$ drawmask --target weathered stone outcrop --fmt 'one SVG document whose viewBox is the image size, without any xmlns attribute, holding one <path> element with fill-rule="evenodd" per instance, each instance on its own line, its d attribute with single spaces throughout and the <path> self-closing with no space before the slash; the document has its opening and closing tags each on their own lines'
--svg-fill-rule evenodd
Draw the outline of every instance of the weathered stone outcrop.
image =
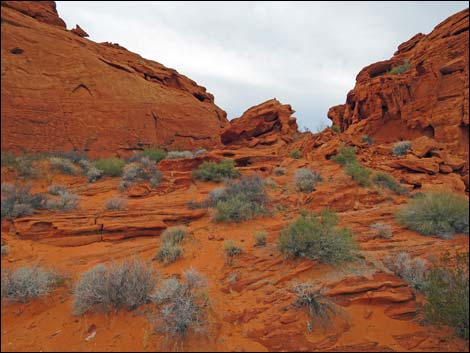
<svg viewBox="0 0 470 353">
<path fill-rule="evenodd" d="M 292 135 L 297 132 L 297 125 L 296 120 L 292 115 L 294 112 L 289 104 L 282 104 L 276 99 L 272 99 L 250 108 L 240 117 L 232 120 L 228 126 L 221 132 L 221 139 L 224 144 L 247 144 L 252 147 L 259 144 L 264 145 L 270 145 L 276 143 L 279 139 L 288 142 L 292 142 Z"/>
<path fill-rule="evenodd" d="M 83 150 L 94 156 L 121 154 L 155 145 L 177 148 L 193 149 L 202 147 L 209 148 L 220 145 L 220 130 L 227 124 L 226 113 L 214 104 L 213 96 L 193 81 L 174 70 L 135 54 L 118 45 L 107 43 L 99 44 L 83 38 L 86 33 L 78 27 L 72 31 L 66 31 L 64 22 L 58 16 L 54 2 L 17 2 L 7 1 L 1 3 L 2 30 L 1 53 L 2 69 L 1 92 L 1 147 L 8 150 L 19 151 Z"/>
<path fill-rule="evenodd" d="M 375 141 L 381 143 L 414 138 L 425 135 L 445 144 L 453 151 L 468 155 L 469 131 L 469 10 L 466 9 L 450 17 L 440 24 L 429 35 L 419 34 L 399 46 L 392 59 L 373 64 L 365 68 L 357 75 L 355 88 L 348 93 L 346 103 L 330 108 L 328 116 L 341 130 L 357 136 L 364 134 L 373 137 Z M 402 73 L 393 74 L 389 71 L 400 66 Z"/>
</svg>

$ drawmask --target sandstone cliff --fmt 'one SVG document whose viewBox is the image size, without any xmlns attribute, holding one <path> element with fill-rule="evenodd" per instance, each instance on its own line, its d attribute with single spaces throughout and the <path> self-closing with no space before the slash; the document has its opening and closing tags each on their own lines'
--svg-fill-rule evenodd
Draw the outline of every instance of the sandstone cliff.
<svg viewBox="0 0 470 353">
<path fill-rule="evenodd" d="M 83 38 L 86 33 L 78 26 L 74 31 L 67 31 L 63 20 L 58 15 L 53 1 L 29 2 L 2 1 L 1 15 L 2 21 L 1 65 L 2 69 L 1 92 L 1 125 L 2 149 L 17 151 L 83 150 L 94 156 L 128 153 L 133 150 L 155 145 L 171 148 L 187 148 L 214 147 L 220 145 L 220 130 L 227 124 L 226 113 L 214 104 L 214 97 L 195 82 L 173 70 L 153 61 L 145 59 L 116 44 L 104 43 L 99 44 Z"/>
</svg>

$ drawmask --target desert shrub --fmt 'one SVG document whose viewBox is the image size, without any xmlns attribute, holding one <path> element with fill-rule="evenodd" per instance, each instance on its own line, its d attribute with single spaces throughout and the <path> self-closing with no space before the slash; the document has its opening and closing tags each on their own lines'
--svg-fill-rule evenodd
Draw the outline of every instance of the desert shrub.
<svg viewBox="0 0 470 353">
<path fill-rule="evenodd" d="M 332 157 L 332 160 L 344 166 L 351 163 L 355 163 L 357 161 L 356 156 L 356 151 L 354 147 L 349 147 L 341 146 L 337 154 Z"/>
<path fill-rule="evenodd" d="M 302 192 L 309 193 L 315 190 L 315 187 L 318 182 L 322 181 L 321 177 L 318 173 L 307 168 L 301 168 L 296 171 L 294 179 L 297 190 Z"/>
<path fill-rule="evenodd" d="M 174 245 L 181 243 L 188 235 L 188 233 L 186 227 L 180 226 L 175 226 L 167 228 L 161 235 L 162 240 L 164 243 L 168 243 Z"/>
<path fill-rule="evenodd" d="M 254 234 L 255 246 L 261 247 L 266 245 L 267 236 L 267 232 L 265 231 L 261 231 Z"/>
<path fill-rule="evenodd" d="M 5 245 L 2 244 L 1 247 L 1 256 L 5 256 L 9 254 L 9 246 Z"/>
<path fill-rule="evenodd" d="M 394 256 L 389 256 L 385 257 L 384 262 L 387 267 L 396 274 L 400 277 L 406 282 L 414 289 L 420 291 L 424 289 L 427 275 L 428 271 L 428 263 L 425 259 L 417 258 L 412 259 L 408 252 L 401 252 Z"/>
<path fill-rule="evenodd" d="M 348 163 L 345 168 L 345 173 L 350 176 L 351 176 L 354 181 L 360 186 L 369 186 L 371 182 L 370 179 L 371 172 L 369 169 L 362 166 L 357 162 L 351 162 L 353 163 Z"/>
<path fill-rule="evenodd" d="M 396 156 L 401 156 L 406 154 L 407 152 L 411 147 L 411 141 L 398 141 L 400 142 L 396 142 L 393 147 L 393 154 Z"/>
<path fill-rule="evenodd" d="M 79 172 L 77 168 L 71 160 L 63 158 L 55 157 L 51 157 L 49 160 L 52 169 L 62 174 L 71 175 L 75 175 Z"/>
<path fill-rule="evenodd" d="M 182 255 L 183 251 L 179 245 L 173 244 L 169 242 L 163 242 L 156 255 L 154 259 L 158 260 L 166 265 L 174 262 L 179 259 Z"/>
<path fill-rule="evenodd" d="M 46 197 L 42 194 L 32 194 L 29 186 L 14 185 L 7 183 L 1 183 L 1 219 L 6 218 L 10 219 L 32 215 L 37 210 L 46 208 Z"/>
<path fill-rule="evenodd" d="M 125 210 L 127 206 L 127 200 L 121 197 L 114 197 L 109 199 L 108 199 L 105 204 L 105 208 L 108 210 Z"/>
<path fill-rule="evenodd" d="M 52 272 L 45 270 L 40 267 L 21 267 L 13 271 L 8 269 L 1 272 L 1 297 L 6 300 L 25 303 L 32 299 L 44 296 L 48 294 L 58 282 L 58 275 Z"/>
<path fill-rule="evenodd" d="M 78 161 L 78 163 L 82 169 L 82 173 L 86 176 L 88 181 L 90 182 L 94 182 L 101 178 L 103 174 L 103 171 L 99 169 L 92 163 L 88 160 L 86 159 L 82 159 Z"/>
<path fill-rule="evenodd" d="M 332 125 L 331 128 L 332 131 L 336 133 L 340 133 L 341 131 L 339 127 L 340 126 L 334 125 Z"/>
<path fill-rule="evenodd" d="M 284 175 L 286 174 L 286 170 L 283 168 L 275 168 L 274 170 L 274 174 L 278 176 Z"/>
<path fill-rule="evenodd" d="M 296 296 L 296 301 L 294 302 L 294 306 L 299 307 L 307 307 L 310 319 L 309 326 L 309 330 L 312 331 L 314 327 L 314 323 L 317 322 L 321 325 L 328 324 L 331 322 L 331 316 L 337 313 L 337 309 L 335 304 L 325 296 L 324 291 L 318 286 L 311 282 L 305 282 L 301 283 L 294 284 L 293 290 Z"/>
<path fill-rule="evenodd" d="M 408 71 L 410 67 L 410 63 L 409 59 L 405 59 L 403 64 L 395 67 L 390 70 L 388 74 L 395 75 L 404 73 Z"/>
<path fill-rule="evenodd" d="M 228 240 L 224 242 L 224 250 L 225 254 L 229 257 L 233 257 L 242 253 L 242 249 L 241 248 L 237 243 L 232 240 Z"/>
<path fill-rule="evenodd" d="M 81 160 L 88 160 L 88 158 L 86 154 L 82 152 L 78 151 L 71 150 L 69 151 L 57 151 L 53 152 L 50 154 L 52 157 L 56 157 L 62 159 L 66 159 L 72 162 L 73 163 L 77 163 Z"/>
<path fill-rule="evenodd" d="M 208 305 L 207 288 L 206 280 L 199 273 L 191 269 L 183 273 L 183 279 L 179 280 L 175 278 L 166 279 L 152 297 L 152 301 L 159 307 L 159 313 L 155 316 L 154 323 L 156 332 L 163 333 L 172 338 L 183 340 L 190 331 L 194 333 L 202 333 L 205 327 L 207 318 L 206 309 Z"/>
<path fill-rule="evenodd" d="M 194 158 L 194 156 L 192 152 L 188 151 L 169 151 L 166 156 L 166 159 L 172 159 L 189 158 Z"/>
<path fill-rule="evenodd" d="M 397 214 L 397 221 L 402 225 L 410 229 L 423 235 L 435 235 L 445 238 L 451 237 L 455 233 L 469 233 L 469 209 L 468 198 L 462 195 L 452 193 L 452 192 L 437 191 L 424 193 L 410 200 L 407 205 L 401 208 Z"/>
<path fill-rule="evenodd" d="M 61 185 L 54 184 L 50 186 L 49 186 L 47 190 L 48 193 L 52 195 L 58 196 L 61 192 L 66 192 L 67 190 L 67 188 Z"/>
<path fill-rule="evenodd" d="M 292 158 L 297 159 L 298 159 L 302 158 L 302 154 L 300 150 L 296 149 L 295 149 L 291 151 L 289 156 Z"/>
<path fill-rule="evenodd" d="M 206 153 L 208 151 L 205 149 L 200 149 L 194 152 L 194 157 L 197 157 Z"/>
<path fill-rule="evenodd" d="M 94 164 L 97 169 L 102 171 L 103 175 L 111 177 L 114 177 L 121 176 L 125 164 L 124 160 L 114 157 L 110 157 L 112 158 L 101 159 L 95 160 Z"/>
<path fill-rule="evenodd" d="M 61 211 L 68 211 L 76 209 L 79 203 L 79 196 L 70 192 L 64 188 L 64 190 L 58 191 L 56 198 L 46 200 L 46 208 L 50 210 Z"/>
<path fill-rule="evenodd" d="M 124 308 L 128 310 L 132 310 L 143 304 L 147 303 L 156 283 L 156 275 L 150 266 L 137 258 L 133 258 L 106 266 L 107 265 L 100 264 L 83 273 L 78 282 L 74 291 L 74 310 L 77 315 L 81 315 L 91 310 L 103 312 L 108 312 L 111 308 L 118 309 Z"/>
<path fill-rule="evenodd" d="M 278 248 L 285 256 L 294 258 L 303 257 L 314 260 L 318 260 L 324 263 L 334 263 L 352 260 L 356 249 L 356 246 L 349 228 L 341 228 L 337 226 L 338 220 L 335 214 L 327 210 L 323 210 L 320 214 L 303 214 L 295 221 L 282 230 L 278 239 Z"/>
<path fill-rule="evenodd" d="M 258 176 L 252 176 L 248 177 L 244 177 L 239 181 L 227 181 L 226 186 L 217 196 L 217 201 L 213 205 L 217 210 L 214 220 L 220 222 L 239 222 L 254 218 L 267 212 L 266 206 L 267 202 L 267 194 L 265 190 L 263 180 Z M 213 195 L 209 197 L 215 197 Z"/>
<path fill-rule="evenodd" d="M 395 193 L 399 195 L 404 195 L 408 194 L 408 190 L 397 181 L 394 177 L 387 173 L 383 172 L 376 172 L 374 176 L 373 177 L 373 181 L 383 187 L 387 188 Z"/>
<path fill-rule="evenodd" d="M 34 162 L 34 158 L 32 156 L 28 155 L 21 155 L 16 158 L 16 162 L 14 165 L 14 167 L 19 176 L 23 177 L 23 179 L 33 179 L 37 178 L 39 174 L 35 167 L 33 163 Z"/>
<path fill-rule="evenodd" d="M 425 285 L 424 290 L 426 297 L 426 303 L 424 307 L 425 316 L 428 322 L 435 324 L 441 324 L 449 326 L 453 328 L 456 335 L 469 341 L 469 258 L 468 253 L 452 256 L 447 254 L 441 259 L 440 263 L 430 268 Z"/>
<path fill-rule="evenodd" d="M 369 228 L 375 233 L 375 235 L 381 237 L 379 238 L 387 239 L 391 239 L 393 235 L 391 225 L 378 222 L 376 223 L 371 224 Z"/>
<path fill-rule="evenodd" d="M 15 155 L 11 152 L 7 151 L 1 151 L 1 167 L 12 167 L 16 165 L 16 159 Z"/>
<path fill-rule="evenodd" d="M 162 178 L 162 175 L 160 171 L 157 167 L 154 161 L 146 157 L 142 157 L 140 161 L 126 165 L 123 170 L 122 177 L 122 181 L 120 187 L 122 190 L 126 189 L 133 184 L 137 182 L 146 181 L 150 181 L 151 185 L 155 187 L 159 184 Z"/>
<path fill-rule="evenodd" d="M 361 138 L 361 141 L 364 143 L 369 143 L 367 144 L 372 145 L 374 142 L 373 138 L 369 136 L 365 135 L 364 134 Z"/>
<path fill-rule="evenodd" d="M 239 177 L 240 173 L 235 169 L 235 163 L 231 160 L 223 160 L 218 163 L 212 162 L 203 162 L 192 174 L 195 179 L 199 179 L 205 181 L 213 181 L 218 182 L 225 178 L 231 179 Z"/>
<path fill-rule="evenodd" d="M 145 157 L 157 163 L 162 160 L 165 159 L 166 155 L 164 150 L 161 149 L 147 148 L 139 154 L 141 158 L 142 157 Z"/>
</svg>

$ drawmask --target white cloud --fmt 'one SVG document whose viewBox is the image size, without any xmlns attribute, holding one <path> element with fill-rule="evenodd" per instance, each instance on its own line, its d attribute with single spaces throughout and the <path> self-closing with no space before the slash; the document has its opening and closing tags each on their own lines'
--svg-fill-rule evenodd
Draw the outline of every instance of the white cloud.
<svg viewBox="0 0 470 353">
<path fill-rule="evenodd" d="M 327 109 L 334 105 L 344 103 L 347 93 L 354 85 L 356 75 L 364 66 L 391 57 L 397 46 L 419 32 L 428 33 L 440 22 L 450 15 L 468 6 L 467 2 L 275 2 L 99 2 L 59 1 L 57 5 L 60 15 L 71 28 L 77 23 L 89 33 L 91 40 L 116 42 L 130 50 L 175 69 L 204 86 L 215 95 L 216 103 L 227 112 L 230 118 L 236 117 L 251 106 L 273 97 L 292 105 L 301 126 L 306 126 L 313 130 L 326 119 Z"/>
</svg>

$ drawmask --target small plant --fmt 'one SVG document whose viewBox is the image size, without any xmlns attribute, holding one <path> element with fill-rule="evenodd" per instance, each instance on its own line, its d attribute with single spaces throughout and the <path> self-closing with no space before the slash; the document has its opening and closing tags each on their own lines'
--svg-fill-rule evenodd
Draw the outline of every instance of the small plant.
<svg viewBox="0 0 470 353">
<path fill-rule="evenodd" d="M 14 185 L 7 183 L 1 183 L 1 219 L 5 218 L 10 219 L 32 215 L 37 210 L 44 209 L 46 206 L 46 197 L 42 194 L 32 194 L 29 186 Z"/>
<path fill-rule="evenodd" d="M 285 175 L 286 174 L 286 170 L 283 168 L 275 168 L 274 170 L 274 174 L 277 176 Z"/>
<path fill-rule="evenodd" d="M 424 307 L 425 316 L 428 322 L 435 324 L 447 325 L 453 328 L 456 335 L 468 341 L 469 339 L 469 254 L 468 253 L 452 256 L 448 254 L 444 255 L 438 264 L 430 268 L 425 285 L 426 303 Z"/>
<path fill-rule="evenodd" d="M 166 155 L 164 150 L 161 149 L 147 148 L 139 154 L 139 157 L 145 157 L 157 163 L 164 159 L 165 159 Z"/>
<path fill-rule="evenodd" d="M 197 157 L 206 153 L 208 151 L 205 149 L 200 149 L 194 152 L 194 157 Z"/>
<path fill-rule="evenodd" d="M 95 167 L 99 170 L 102 171 L 103 175 L 111 177 L 114 177 L 121 176 L 125 163 L 125 161 L 121 159 L 114 157 L 110 157 L 112 158 L 100 159 L 96 160 L 94 163 Z"/>
<path fill-rule="evenodd" d="M 208 305 L 206 280 L 196 271 L 191 269 L 183 273 L 183 280 L 172 278 L 165 280 L 152 297 L 152 301 L 159 306 L 159 313 L 155 316 L 154 323 L 156 331 L 165 334 L 173 339 L 184 340 L 189 332 L 199 333 L 203 332 L 206 324 L 206 309 Z"/>
<path fill-rule="evenodd" d="M 76 209 L 79 203 L 79 196 L 75 194 L 71 193 L 66 189 L 62 189 L 64 190 L 58 191 L 57 195 L 58 197 L 51 199 L 46 200 L 46 208 L 50 210 L 63 211 L 68 211 Z"/>
<path fill-rule="evenodd" d="M 19 156 L 16 158 L 16 162 L 14 165 L 15 169 L 19 176 L 20 176 L 24 179 L 33 179 L 37 178 L 39 173 L 38 172 L 34 166 L 33 161 L 34 163 L 34 159 L 32 156 L 28 155 L 21 155 L 23 156 Z"/>
<path fill-rule="evenodd" d="M 297 190 L 305 193 L 309 193 L 315 190 L 316 183 L 323 181 L 321 177 L 318 173 L 307 168 L 302 168 L 297 170 L 294 177 L 295 183 Z"/>
<path fill-rule="evenodd" d="M 291 151 L 289 156 L 292 158 L 297 159 L 298 159 L 302 158 L 302 154 L 300 150 L 296 149 L 295 149 Z"/>
<path fill-rule="evenodd" d="M 313 330 L 315 322 L 319 322 L 321 325 L 330 324 L 332 315 L 337 313 L 336 305 L 325 296 L 323 289 L 311 282 L 305 282 L 294 285 L 293 290 L 297 298 L 294 304 L 297 307 L 307 307 L 308 309 L 310 319 L 309 326 L 309 331 Z"/>
<path fill-rule="evenodd" d="M 341 228 L 337 226 L 338 220 L 335 214 L 327 210 L 323 210 L 321 214 L 303 214 L 295 221 L 282 230 L 278 240 L 278 247 L 282 254 L 292 258 L 303 257 L 319 261 L 325 263 L 335 263 L 352 260 L 356 249 L 356 245 L 348 228 Z"/>
<path fill-rule="evenodd" d="M 353 178 L 354 181 L 360 186 L 365 187 L 370 185 L 370 179 L 371 171 L 368 169 L 362 166 L 357 162 L 347 163 L 345 170 L 345 173 Z"/>
<path fill-rule="evenodd" d="M 254 234 L 255 247 L 261 247 L 266 245 L 267 236 L 267 232 L 265 231 L 261 231 Z"/>
<path fill-rule="evenodd" d="M 206 181 L 213 181 L 218 182 L 225 178 L 230 179 L 239 177 L 240 173 L 235 169 L 235 163 L 231 160 L 223 160 L 218 163 L 212 162 L 203 162 L 192 174 L 195 179 Z"/>
<path fill-rule="evenodd" d="M 103 174 L 103 171 L 99 169 L 87 159 L 82 159 L 78 161 L 78 163 L 82 169 L 83 174 L 86 176 L 88 181 L 90 182 L 94 182 L 101 178 Z"/>
<path fill-rule="evenodd" d="M 63 158 L 57 157 L 51 157 L 49 160 L 52 169 L 62 174 L 71 175 L 75 175 L 79 172 L 77 168 L 71 160 Z"/>
<path fill-rule="evenodd" d="M 179 245 L 173 244 L 169 242 L 163 242 L 154 259 L 158 260 L 166 265 L 167 265 L 174 262 L 179 259 L 182 255 L 183 251 Z"/>
<path fill-rule="evenodd" d="M 112 198 L 111 198 L 106 201 L 105 208 L 108 210 L 125 210 L 127 206 L 127 200 L 121 197 L 114 197 Z"/>
<path fill-rule="evenodd" d="M 393 236 L 391 225 L 378 222 L 370 225 L 370 230 L 372 230 L 376 236 L 377 236 L 384 239 L 391 239 Z"/>
<path fill-rule="evenodd" d="M 455 233 L 469 233 L 469 207 L 468 200 L 465 196 L 448 192 L 439 191 L 441 192 L 430 192 L 424 193 L 410 200 L 408 204 L 398 211 L 396 218 L 398 222 L 409 229 L 424 235 L 435 235 L 444 238 L 449 238 Z"/>
<path fill-rule="evenodd" d="M 59 185 L 55 184 L 48 187 L 47 192 L 52 195 L 58 196 L 59 194 L 67 191 L 66 187 Z"/>
<path fill-rule="evenodd" d="M 373 138 L 369 136 L 365 135 L 364 134 L 361 138 L 361 141 L 364 143 L 368 143 L 366 144 L 372 145 L 374 142 Z"/>
<path fill-rule="evenodd" d="M 426 260 L 419 258 L 414 258 L 413 260 L 407 252 L 401 252 L 394 256 L 389 256 L 385 257 L 384 262 L 387 267 L 411 286 L 415 290 L 420 291 L 424 289 L 428 270 L 428 263 Z"/>
<path fill-rule="evenodd" d="M 1 151 L 1 167 L 14 167 L 16 164 L 16 159 L 15 155 L 11 152 L 7 151 Z"/>
<path fill-rule="evenodd" d="M 1 255 L 2 257 L 8 255 L 10 250 L 8 245 L 3 245 L 2 243 L 1 248 Z"/>
<path fill-rule="evenodd" d="M 354 147 L 347 147 L 344 146 L 340 147 L 339 151 L 336 155 L 332 157 L 332 160 L 344 166 L 348 164 L 353 163 L 357 161 L 356 156 L 356 151 Z"/>
<path fill-rule="evenodd" d="M 122 181 L 120 185 L 121 190 L 125 190 L 133 184 L 137 182 L 145 181 L 149 181 L 153 187 L 158 186 L 162 178 L 162 174 L 157 167 L 154 161 L 146 157 L 142 157 L 139 162 L 132 163 L 125 166 L 122 175 Z"/>
<path fill-rule="evenodd" d="M 396 156 L 402 156 L 406 154 L 407 152 L 411 147 L 411 141 L 398 141 L 400 142 L 396 142 L 393 147 L 393 154 Z"/>
<path fill-rule="evenodd" d="M 228 181 L 225 188 L 219 191 L 215 201 L 211 205 L 216 208 L 217 212 L 213 219 L 218 222 L 239 222 L 252 219 L 267 212 L 266 206 L 267 202 L 267 194 L 264 187 L 264 181 L 258 176 L 253 176 L 249 177 L 244 177 L 239 181 Z M 216 196 L 214 195 L 209 195 L 209 201 Z"/>
<path fill-rule="evenodd" d="M 229 257 L 233 257 L 242 253 L 242 249 L 239 247 L 237 243 L 236 243 L 232 240 L 228 240 L 224 242 L 224 250 L 225 254 Z"/>
<path fill-rule="evenodd" d="M 390 190 L 399 195 L 406 195 L 408 194 L 408 190 L 397 181 L 394 177 L 387 173 L 383 172 L 376 172 L 374 176 L 373 177 L 373 181 L 377 184 Z"/>
<path fill-rule="evenodd" d="M 180 226 L 175 226 L 167 228 L 161 235 L 162 240 L 164 243 L 168 243 L 174 245 L 181 243 L 188 235 L 188 233 L 186 227 Z"/>
<path fill-rule="evenodd" d="M 395 67 L 390 70 L 388 74 L 395 75 L 404 73 L 408 71 L 410 67 L 410 63 L 409 59 L 405 59 L 403 64 Z"/>
<path fill-rule="evenodd" d="M 167 154 L 166 159 L 172 159 L 189 158 L 194 158 L 194 156 L 192 152 L 188 151 L 169 151 Z"/>
<path fill-rule="evenodd" d="M 10 301 L 25 303 L 32 299 L 38 298 L 48 294 L 58 282 L 58 274 L 45 270 L 40 267 L 20 267 L 14 271 L 8 270 L 2 271 L 1 278 L 1 298 Z"/>
<path fill-rule="evenodd" d="M 341 132 L 340 127 L 336 125 L 332 125 L 331 130 L 336 133 L 340 133 Z"/>
<path fill-rule="evenodd" d="M 74 307 L 76 315 L 81 315 L 89 311 L 94 310 L 102 312 L 107 312 L 110 308 L 119 309 L 124 308 L 128 310 L 132 310 L 146 303 L 149 299 L 150 294 L 153 290 L 156 282 L 156 275 L 149 265 L 136 258 L 117 263 L 113 263 L 108 266 L 101 264 L 94 267 L 82 274 L 74 291 Z"/>
</svg>

